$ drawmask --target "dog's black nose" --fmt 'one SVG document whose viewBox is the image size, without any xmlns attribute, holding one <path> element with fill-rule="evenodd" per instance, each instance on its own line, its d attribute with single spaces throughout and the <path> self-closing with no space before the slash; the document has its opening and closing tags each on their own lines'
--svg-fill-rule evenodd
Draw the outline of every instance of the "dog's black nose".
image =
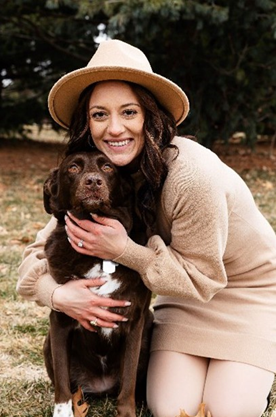
<svg viewBox="0 0 276 417">
<path fill-rule="evenodd" d="M 88 188 L 95 187 L 95 186 L 99 188 L 102 186 L 103 182 L 102 178 L 98 175 L 92 174 L 86 175 L 84 183 Z"/>
</svg>

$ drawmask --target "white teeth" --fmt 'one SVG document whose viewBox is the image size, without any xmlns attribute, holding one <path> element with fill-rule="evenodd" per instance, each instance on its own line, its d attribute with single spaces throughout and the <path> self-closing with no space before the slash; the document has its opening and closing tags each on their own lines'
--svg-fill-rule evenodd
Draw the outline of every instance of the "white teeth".
<svg viewBox="0 0 276 417">
<path fill-rule="evenodd" d="M 108 141 L 108 144 L 111 146 L 118 147 L 127 145 L 130 141 L 131 140 L 125 140 L 123 141 L 115 141 L 117 142 L 112 141 Z"/>
</svg>

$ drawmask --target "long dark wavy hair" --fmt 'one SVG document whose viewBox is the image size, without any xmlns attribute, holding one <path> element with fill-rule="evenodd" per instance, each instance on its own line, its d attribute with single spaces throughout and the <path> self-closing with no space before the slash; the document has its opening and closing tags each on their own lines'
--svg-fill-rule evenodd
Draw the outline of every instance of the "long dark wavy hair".
<svg viewBox="0 0 276 417">
<path fill-rule="evenodd" d="M 137 201 L 138 209 L 145 224 L 153 231 L 156 217 L 156 201 L 166 178 L 168 171 L 163 155 L 164 150 L 169 147 L 174 147 L 171 142 L 176 133 L 176 124 L 172 115 L 158 103 L 154 96 L 146 89 L 134 83 L 126 82 L 137 96 L 139 103 L 145 110 L 145 119 L 143 129 L 145 144 L 140 157 L 140 169 L 142 172 L 145 180 L 143 186 L 138 190 Z M 80 151 L 91 151 L 91 145 L 94 146 L 89 127 L 89 102 L 91 94 L 96 84 L 87 87 L 80 96 L 78 105 L 73 115 L 69 131 L 69 140 L 65 152 L 65 156 Z"/>
</svg>

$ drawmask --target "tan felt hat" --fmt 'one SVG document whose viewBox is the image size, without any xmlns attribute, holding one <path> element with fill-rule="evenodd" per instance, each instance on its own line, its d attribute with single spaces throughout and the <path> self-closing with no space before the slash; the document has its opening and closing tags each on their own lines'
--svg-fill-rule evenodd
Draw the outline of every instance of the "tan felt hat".
<svg viewBox="0 0 276 417">
<path fill-rule="evenodd" d="M 150 64 L 144 53 L 139 49 L 119 40 L 108 40 L 102 41 L 86 67 L 70 72 L 59 79 L 54 85 L 49 93 L 48 102 L 49 110 L 51 115 L 56 122 L 63 127 L 68 128 L 70 124 L 72 115 L 77 105 L 80 95 L 85 88 L 92 84 L 100 81 L 113 80 L 129 81 L 140 85 L 151 91 L 161 105 L 168 110 L 174 117 L 178 126 L 186 117 L 189 111 L 189 102 L 187 97 L 183 90 L 174 83 L 166 78 L 153 72 Z"/>
</svg>

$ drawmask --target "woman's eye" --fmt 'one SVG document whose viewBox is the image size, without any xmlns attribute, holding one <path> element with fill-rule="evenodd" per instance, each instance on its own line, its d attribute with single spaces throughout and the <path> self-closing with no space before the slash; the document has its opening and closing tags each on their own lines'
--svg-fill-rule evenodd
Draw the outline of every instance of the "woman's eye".
<svg viewBox="0 0 276 417">
<path fill-rule="evenodd" d="M 80 167 L 78 165 L 74 164 L 70 165 L 68 168 L 68 172 L 73 173 L 79 173 L 80 171 Z"/>
<path fill-rule="evenodd" d="M 102 170 L 105 172 L 111 172 L 113 171 L 113 167 L 109 164 L 107 163 L 103 165 Z"/>
<path fill-rule="evenodd" d="M 96 112 L 95 112 L 91 114 L 90 115 L 91 118 L 96 120 L 100 120 L 105 118 L 107 117 L 107 113 L 103 111 L 98 111 Z"/>
<path fill-rule="evenodd" d="M 132 117 L 136 115 L 138 113 L 137 110 L 131 109 L 127 109 L 125 110 L 124 110 L 123 114 L 128 117 Z"/>
</svg>

